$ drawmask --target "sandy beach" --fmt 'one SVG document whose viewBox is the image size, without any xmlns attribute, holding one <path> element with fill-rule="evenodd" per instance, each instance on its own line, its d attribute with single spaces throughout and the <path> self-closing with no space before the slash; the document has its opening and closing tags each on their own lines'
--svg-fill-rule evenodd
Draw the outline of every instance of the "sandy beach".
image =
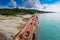
<svg viewBox="0 0 60 40">
<path fill-rule="evenodd" d="M 19 32 L 17 31 L 20 31 L 24 26 L 28 20 L 32 15 L 30 15 L 26 14 L 28 15 L 24 15 L 14 16 L 0 16 L 0 32 L 5 35 L 8 39 L 9 40 L 10 39 L 11 40 L 13 37 L 14 36 Z"/>
</svg>

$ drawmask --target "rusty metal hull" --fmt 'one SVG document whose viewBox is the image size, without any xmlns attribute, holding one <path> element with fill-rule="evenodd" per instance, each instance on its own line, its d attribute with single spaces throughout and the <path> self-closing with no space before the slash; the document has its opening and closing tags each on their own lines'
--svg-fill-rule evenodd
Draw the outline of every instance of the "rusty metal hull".
<svg viewBox="0 0 60 40">
<path fill-rule="evenodd" d="M 13 38 L 12 40 L 34 40 L 35 38 L 35 31 L 38 24 L 38 19 L 37 15 L 33 15 L 28 21 L 23 29 L 18 32 Z"/>
</svg>

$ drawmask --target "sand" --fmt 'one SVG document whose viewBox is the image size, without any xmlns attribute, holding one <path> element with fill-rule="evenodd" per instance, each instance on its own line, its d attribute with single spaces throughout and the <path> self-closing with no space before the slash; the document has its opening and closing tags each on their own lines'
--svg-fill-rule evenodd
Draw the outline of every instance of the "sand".
<svg viewBox="0 0 60 40">
<path fill-rule="evenodd" d="M 9 17 L 5 16 L 0 16 L 0 34 L 3 34 L 1 35 L 0 35 L 0 39 L 2 35 L 3 38 L 7 38 L 7 40 L 12 40 L 13 37 L 23 28 L 27 21 L 25 21 L 22 19 L 29 18 L 33 15 L 20 15 L 19 17 L 17 16 L 7 16 Z M 2 40 L 2 39 L 1 38 L 1 40 Z"/>
</svg>

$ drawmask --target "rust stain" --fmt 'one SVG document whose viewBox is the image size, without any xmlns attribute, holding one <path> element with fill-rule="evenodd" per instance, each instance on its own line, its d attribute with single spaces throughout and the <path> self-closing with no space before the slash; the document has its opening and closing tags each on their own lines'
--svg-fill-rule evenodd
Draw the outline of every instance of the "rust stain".
<svg viewBox="0 0 60 40">
<path fill-rule="evenodd" d="M 34 33 L 38 24 L 38 19 L 37 15 L 33 15 L 28 21 L 23 29 L 18 32 L 13 38 L 12 40 L 34 40 L 34 37 L 32 36 L 35 36 L 35 33 Z"/>
</svg>

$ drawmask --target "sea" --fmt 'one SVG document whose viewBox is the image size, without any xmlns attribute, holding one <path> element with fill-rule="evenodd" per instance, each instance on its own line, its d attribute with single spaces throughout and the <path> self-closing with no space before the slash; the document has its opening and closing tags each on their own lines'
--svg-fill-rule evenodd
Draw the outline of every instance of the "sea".
<svg viewBox="0 0 60 40">
<path fill-rule="evenodd" d="M 36 32 L 36 40 L 60 40 L 60 13 L 45 13 L 41 14 L 38 14 L 38 19 L 39 21 Z"/>
</svg>

